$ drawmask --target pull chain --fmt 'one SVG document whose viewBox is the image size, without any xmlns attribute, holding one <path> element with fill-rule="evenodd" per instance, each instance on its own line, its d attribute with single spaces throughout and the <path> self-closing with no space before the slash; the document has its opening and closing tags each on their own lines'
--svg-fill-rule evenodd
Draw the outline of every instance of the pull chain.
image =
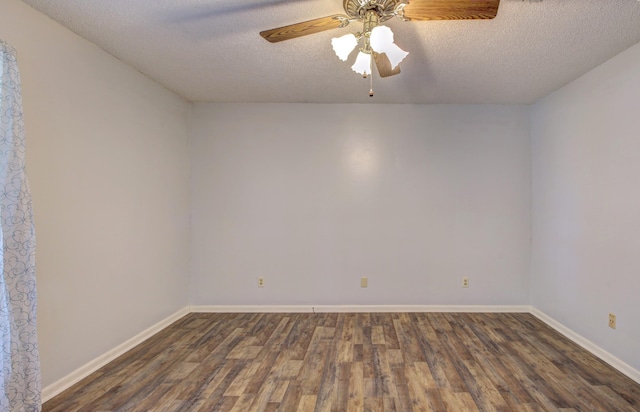
<svg viewBox="0 0 640 412">
<path fill-rule="evenodd" d="M 370 87 L 369 96 L 372 97 L 374 96 L 373 85 L 373 76 L 372 65 L 372 61 L 370 64 L 370 69 L 371 73 L 369 77 L 370 77 Z M 372 57 L 371 62 L 373 59 Z"/>
</svg>

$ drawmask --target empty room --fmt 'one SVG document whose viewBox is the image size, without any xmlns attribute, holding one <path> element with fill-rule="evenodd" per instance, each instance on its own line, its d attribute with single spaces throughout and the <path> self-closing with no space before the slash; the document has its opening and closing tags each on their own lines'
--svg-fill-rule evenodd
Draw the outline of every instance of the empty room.
<svg viewBox="0 0 640 412">
<path fill-rule="evenodd" d="M 640 411 L 640 16 L 640 0 L 138 0 L 0 0 L 0 164 L 3 279 L 0 283 L 1 372 L 0 411 Z"/>
</svg>

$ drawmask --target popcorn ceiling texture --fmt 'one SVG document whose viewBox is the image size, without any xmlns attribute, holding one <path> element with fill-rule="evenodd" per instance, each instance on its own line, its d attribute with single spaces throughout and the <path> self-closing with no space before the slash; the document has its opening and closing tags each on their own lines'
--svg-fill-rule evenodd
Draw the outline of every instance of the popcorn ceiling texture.
<svg viewBox="0 0 640 412">
<path fill-rule="evenodd" d="M 633 0 L 550 0 L 536 1 L 502 0 L 497 17 L 493 20 L 405 22 L 393 19 L 385 23 L 394 30 L 396 43 L 411 54 L 401 64 L 402 74 L 382 80 L 374 75 L 375 97 L 368 97 L 369 79 L 364 80 L 349 69 L 355 58 L 354 52 L 347 62 L 340 61 L 331 50 L 330 38 L 363 29 L 357 21 L 347 27 L 275 44 L 268 43 L 257 34 L 263 30 L 343 12 L 341 0 L 235 0 L 224 3 L 219 0 L 22 0 L 190 101 L 207 102 L 424 103 L 474 103 L 531 104 L 640 41 L 640 2 Z"/>
</svg>

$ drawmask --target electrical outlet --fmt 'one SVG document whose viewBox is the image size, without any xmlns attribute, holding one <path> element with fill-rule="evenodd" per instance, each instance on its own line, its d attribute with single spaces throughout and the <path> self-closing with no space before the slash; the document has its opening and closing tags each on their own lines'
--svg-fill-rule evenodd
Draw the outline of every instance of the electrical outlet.
<svg viewBox="0 0 640 412">
<path fill-rule="evenodd" d="M 362 277 L 361 280 L 361 288 L 367 288 L 368 286 L 368 278 L 366 277 Z"/>
<path fill-rule="evenodd" d="M 264 279 L 263 277 L 259 277 L 258 280 L 258 287 L 260 288 L 264 287 Z"/>
<path fill-rule="evenodd" d="M 615 329 L 616 329 L 616 315 L 611 313 L 609 315 L 609 323 L 608 323 L 610 328 Z"/>
<path fill-rule="evenodd" d="M 462 287 L 464 288 L 468 288 L 469 286 L 469 278 L 467 277 L 463 277 L 462 283 Z"/>
</svg>

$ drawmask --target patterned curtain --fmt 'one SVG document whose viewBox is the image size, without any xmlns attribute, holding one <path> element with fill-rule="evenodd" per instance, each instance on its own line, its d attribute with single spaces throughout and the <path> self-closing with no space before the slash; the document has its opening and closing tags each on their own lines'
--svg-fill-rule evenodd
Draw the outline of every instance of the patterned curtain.
<svg viewBox="0 0 640 412">
<path fill-rule="evenodd" d="M 0 345 L 0 411 L 14 412 L 41 411 L 41 388 L 39 358 L 36 331 L 35 239 L 30 193 L 25 170 L 25 142 L 20 79 L 17 66 L 15 50 L 0 40 L 0 222 L 2 253 L 0 260 L 0 331 L 2 338 Z"/>
</svg>

